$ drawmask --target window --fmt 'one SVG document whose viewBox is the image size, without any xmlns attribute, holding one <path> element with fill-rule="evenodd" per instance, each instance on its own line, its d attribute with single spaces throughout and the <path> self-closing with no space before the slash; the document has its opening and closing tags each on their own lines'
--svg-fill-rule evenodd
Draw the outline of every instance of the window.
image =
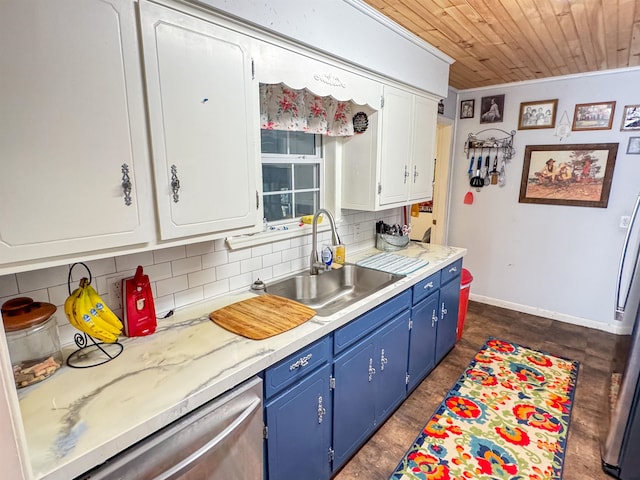
<svg viewBox="0 0 640 480">
<path fill-rule="evenodd" d="M 321 174 L 323 162 L 321 154 L 321 136 L 302 132 L 273 130 L 261 130 L 264 217 L 268 223 L 286 223 L 305 215 L 313 214 L 319 207 L 321 203 Z"/>
</svg>

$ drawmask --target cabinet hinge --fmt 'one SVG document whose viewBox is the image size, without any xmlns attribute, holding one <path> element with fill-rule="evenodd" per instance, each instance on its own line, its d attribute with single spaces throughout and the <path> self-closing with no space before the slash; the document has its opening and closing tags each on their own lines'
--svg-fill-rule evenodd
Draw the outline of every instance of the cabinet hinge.
<svg viewBox="0 0 640 480">
<path fill-rule="evenodd" d="M 411 320 L 409 320 L 408 325 L 408 329 L 411 330 L 413 326 L 413 321 Z"/>
<path fill-rule="evenodd" d="M 378 194 L 381 194 L 382 188 L 381 182 L 378 183 L 378 188 L 377 190 Z"/>
<path fill-rule="evenodd" d="M 268 439 L 268 428 L 265 424 L 263 427 L 263 437 L 264 439 Z"/>
<path fill-rule="evenodd" d="M 335 390 L 336 384 L 335 377 L 331 376 L 329 381 L 331 390 Z"/>
<path fill-rule="evenodd" d="M 328 458 L 330 463 L 333 462 L 334 458 L 334 450 L 330 447 L 329 446 L 328 454 Z"/>
<path fill-rule="evenodd" d="M 253 57 L 251 60 L 251 76 L 252 80 L 255 80 L 255 63 Z"/>
<path fill-rule="evenodd" d="M 384 96 L 381 96 L 380 99 L 380 108 L 383 108 L 384 106 Z"/>
<path fill-rule="evenodd" d="M 259 193 L 256 189 L 256 208 L 258 211 L 260 204 L 260 198 Z"/>
<path fill-rule="evenodd" d="M 407 373 L 406 372 L 405 383 L 407 386 L 409 383 L 410 375 Z"/>
</svg>

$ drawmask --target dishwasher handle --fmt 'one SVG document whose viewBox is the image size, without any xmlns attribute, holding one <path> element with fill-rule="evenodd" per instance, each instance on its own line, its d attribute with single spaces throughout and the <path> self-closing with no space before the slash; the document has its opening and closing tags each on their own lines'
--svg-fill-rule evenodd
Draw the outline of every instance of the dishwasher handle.
<svg viewBox="0 0 640 480">
<path fill-rule="evenodd" d="M 201 457 L 212 450 L 223 441 L 235 430 L 246 421 L 261 404 L 261 399 L 256 397 L 248 406 L 233 422 L 215 437 L 190 455 L 172 467 L 154 478 L 154 480 L 173 480 L 177 479 L 197 461 Z"/>
</svg>

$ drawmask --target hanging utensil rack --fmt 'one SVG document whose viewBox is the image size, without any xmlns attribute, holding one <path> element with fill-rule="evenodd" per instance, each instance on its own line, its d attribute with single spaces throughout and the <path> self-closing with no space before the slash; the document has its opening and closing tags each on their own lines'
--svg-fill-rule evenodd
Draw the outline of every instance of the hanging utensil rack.
<svg viewBox="0 0 640 480">
<path fill-rule="evenodd" d="M 483 153 L 488 150 L 489 159 L 494 157 L 493 170 L 484 172 L 485 175 L 493 174 L 497 174 L 496 165 L 499 156 L 501 164 L 501 177 L 500 186 L 504 185 L 504 165 L 515 155 L 515 149 L 513 146 L 513 139 L 516 133 L 515 129 L 509 132 L 500 129 L 492 128 L 488 128 L 475 133 L 469 133 L 464 145 L 464 150 L 467 160 L 479 150 Z M 498 184 L 495 180 L 488 182 L 483 182 L 483 186 L 488 186 Z M 474 184 L 471 186 L 477 186 L 476 190 L 480 192 L 481 186 Z"/>
</svg>

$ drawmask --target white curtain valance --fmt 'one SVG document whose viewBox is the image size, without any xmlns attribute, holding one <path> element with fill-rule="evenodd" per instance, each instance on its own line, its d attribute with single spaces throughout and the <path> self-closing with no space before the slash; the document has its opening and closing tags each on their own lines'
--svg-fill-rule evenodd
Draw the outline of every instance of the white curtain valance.
<svg viewBox="0 0 640 480">
<path fill-rule="evenodd" d="M 306 89 L 293 89 L 281 83 L 277 84 L 264 84 L 260 83 L 260 105 L 261 129 L 278 130 L 301 131 L 309 133 L 333 136 L 350 136 L 354 134 L 353 121 L 354 108 L 351 101 L 340 101 L 330 96 L 319 96 Z"/>
</svg>

